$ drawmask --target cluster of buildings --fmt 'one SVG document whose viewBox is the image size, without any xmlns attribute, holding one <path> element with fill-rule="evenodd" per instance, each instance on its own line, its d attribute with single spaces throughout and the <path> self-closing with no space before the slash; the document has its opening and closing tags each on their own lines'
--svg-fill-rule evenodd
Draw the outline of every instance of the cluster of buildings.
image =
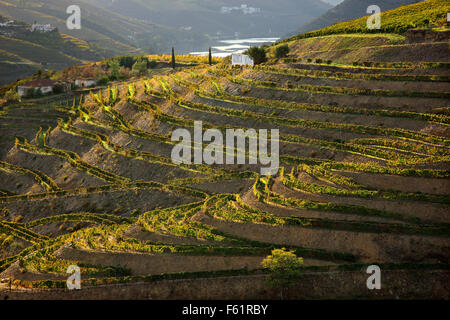
<svg viewBox="0 0 450 320">
<path fill-rule="evenodd" d="M 50 24 L 40 24 L 34 23 L 31 27 L 31 32 L 35 32 L 46 33 L 51 32 L 57 29 L 54 27 Z"/>
<path fill-rule="evenodd" d="M 47 95 L 55 93 L 66 92 L 70 92 L 72 89 L 72 87 L 79 88 L 88 88 L 96 86 L 98 84 L 98 80 L 94 79 L 79 79 L 72 81 L 64 82 L 66 81 L 56 81 L 48 79 L 37 79 L 22 84 L 17 87 L 18 95 L 22 98 L 30 97 L 30 93 L 34 94 L 39 93 L 42 95 Z"/>
<path fill-rule="evenodd" d="M 0 16 L 1 21 L 0 24 L 0 28 L 20 28 L 33 32 L 38 32 L 45 33 L 54 31 L 57 28 L 49 24 L 40 24 L 36 23 L 36 22 L 29 27 L 27 27 L 27 25 L 23 23 L 19 23 L 13 20 L 9 20 L 3 19 L 2 20 Z"/>
<path fill-rule="evenodd" d="M 12 20 L 3 20 L 0 24 L 0 34 L 6 36 L 13 37 L 18 34 L 26 33 L 30 32 L 47 33 L 55 31 L 57 27 L 55 27 L 50 24 L 39 24 L 35 23 L 30 26 L 29 25 Z"/>
<path fill-rule="evenodd" d="M 245 15 L 253 14 L 262 12 L 260 8 L 249 7 L 247 4 L 242 4 L 239 8 L 238 6 L 232 7 L 222 7 L 221 9 L 221 13 L 224 14 L 229 14 L 233 12 L 234 11 L 243 11 L 241 12 Z"/>
</svg>

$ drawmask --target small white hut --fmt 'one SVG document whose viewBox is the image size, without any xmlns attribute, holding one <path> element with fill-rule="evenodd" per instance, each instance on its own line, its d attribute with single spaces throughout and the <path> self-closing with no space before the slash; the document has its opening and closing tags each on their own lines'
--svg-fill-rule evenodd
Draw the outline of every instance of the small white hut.
<svg viewBox="0 0 450 320">
<path fill-rule="evenodd" d="M 244 65 L 253 66 L 254 64 L 254 62 L 252 58 L 247 55 L 241 54 L 232 54 L 232 64 L 233 66 L 238 65 Z"/>
</svg>

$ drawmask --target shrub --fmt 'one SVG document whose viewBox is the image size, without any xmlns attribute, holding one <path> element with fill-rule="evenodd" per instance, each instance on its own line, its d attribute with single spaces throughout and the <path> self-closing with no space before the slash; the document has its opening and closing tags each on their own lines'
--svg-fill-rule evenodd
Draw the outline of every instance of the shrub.
<svg viewBox="0 0 450 320">
<path fill-rule="evenodd" d="M 251 47 L 246 53 L 252 58 L 256 66 L 257 65 L 263 63 L 267 61 L 266 51 L 264 48 L 260 47 Z"/>
<path fill-rule="evenodd" d="M 131 218 L 132 217 L 137 217 L 141 214 L 140 210 L 136 209 L 134 210 L 130 213 Z"/>
<path fill-rule="evenodd" d="M 4 97 L 7 101 L 8 102 L 16 102 L 20 101 L 20 98 L 18 94 L 15 89 L 10 89 L 5 93 Z"/>
<path fill-rule="evenodd" d="M 43 96 L 43 94 L 40 88 L 38 90 L 37 88 L 34 92 L 34 97 L 39 98 Z"/>
<path fill-rule="evenodd" d="M 41 90 L 35 90 L 34 88 L 31 88 L 27 89 L 25 96 L 25 98 L 32 98 L 36 96 L 37 91 L 41 92 L 39 91 Z"/>
<path fill-rule="evenodd" d="M 262 262 L 262 266 L 270 271 L 270 275 L 268 276 L 267 280 L 269 284 L 275 287 L 280 287 L 281 291 L 281 299 L 283 299 L 283 288 L 284 288 L 293 284 L 293 280 L 300 275 L 303 264 L 303 259 L 299 258 L 295 255 L 294 251 L 288 251 L 284 248 L 282 249 L 277 249 L 273 250 L 271 255 L 267 256 Z"/>
<path fill-rule="evenodd" d="M 333 62 L 331 60 L 327 60 L 327 64 L 329 65 Z"/>
<path fill-rule="evenodd" d="M 107 85 L 110 79 L 106 76 L 103 76 L 105 77 L 100 78 L 98 82 L 99 85 Z"/>
<path fill-rule="evenodd" d="M 53 93 L 56 94 L 62 93 L 64 92 L 64 88 L 63 85 L 59 84 L 56 84 L 53 88 Z"/>
<path fill-rule="evenodd" d="M 153 60 L 148 60 L 147 67 L 151 69 L 156 68 L 157 64 L 158 64 L 157 61 Z"/>
<path fill-rule="evenodd" d="M 322 59 L 316 59 L 315 62 L 319 64 L 321 64 L 323 62 Z"/>
<path fill-rule="evenodd" d="M 109 61 L 108 65 L 110 70 L 110 74 L 109 79 L 112 81 L 117 80 L 119 76 L 119 72 L 120 66 L 119 62 L 115 59 L 114 59 L 110 61 Z"/>
<path fill-rule="evenodd" d="M 309 63 L 313 62 L 312 61 L 312 59 L 308 58 L 307 61 Z"/>
<path fill-rule="evenodd" d="M 138 59 L 134 64 L 132 68 L 131 73 L 133 75 L 142 75 L 147 69 L 149 61 L 144 59 Z"/>
<path fill-rule="evenodd" d="M 279 59 L 282 58 L 286 57 L 290 51 L 289 47 L 286 43 L 285 45 L 278 46 L 275 50 L 275 57 Z"/>
<path fill-rule="evenodd" d="M 119 73 L 118 80 L 122 80 L 129 79 L 131 76 L 130 69 L 123 67 L 121 67 L 119 71 Z"/>
<path fill-rule="evenodd" d="M 132 68 L 136 60 L 135 57 L 131 56 L 121 56 L 123 57 L 119 57 L 119 64 L 122 68 L 123 67 L 130 69 Z"/>
</svg>

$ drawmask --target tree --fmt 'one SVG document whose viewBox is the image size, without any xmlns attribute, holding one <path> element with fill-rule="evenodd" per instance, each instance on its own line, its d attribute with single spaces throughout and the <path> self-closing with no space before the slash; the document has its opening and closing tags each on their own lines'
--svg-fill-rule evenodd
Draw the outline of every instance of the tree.
<svg viewBox="0 0 450 320">
<path fill-rule="evenodd" d="M 284 58 L 287 56 L 290 51 L 289 47 L 286 43 L 285 45 L 283 45 L 276 47 L 275 52 L 275 56 L 277 59 Z"/>
<path fill-rule="evenodd" d="M 109 78 L 106 76 L 104 76 L 100 78 L 98 82 L 98 85 L 107 85 L 109 81 Z"/>
<path fill-rule="evenodd" d="M 261 47 L 252 47 L 248 49 L 247 54 L 248 55 L 253 59 L 255 65 L 263 63 L 267 61 L 267 58 L 265 49 Z"/>
<path fill-rule="evenodd" d="M 210 46 L 209 51 L 209 65 L 212 65 L 212 51 Z"/>
<path fill-rule="evenodd" d="M 176 67 L 175 52 L 173 46 L 172 48 L 172 56 L 171 65 L 174 70 Z"/>
<path fill-rule="evenodd" d="M 297 257 L 293 251 L 288 251 L 284 248 L 282 249 L 276 249 L 272 251 L 271 255 L 267 256 L 262 262 L 262 266 L 270 271 L 270 273 L 267 278 L 267 281 L 269 285 L 280 288 L 280 294 L 282 300 L 283 298 L 283 291 L 286 287 L 290 286 L 294 283 L 293 280 L 298 277 L 301 273 L 301 269 L 304 263 L 302 258 Z"/>
<path fill-rule="evenodd" d="M 131 74 L 134 75 L 142 75 L 147 69 L 148 64 L 148 60 L 142 59 L 138 59 L 135 63 L 132 68 Z"/>
<path fill-rule="evenodd" d="M 136 60 L 135 57 L 128 55 L 124 56 L 121 56 L 119 59 L 119 63 L 121 67 L 124 67 L 130 69 L 132 68 Z"/>
<path fill-rule="evenodd" d="M 119 62 L 115 59 L 114 59 L 109 62 L 110 74 L 110 80 L 117 80 L 119 76 L 119 72 L 120 66 Z"/>
</svg>

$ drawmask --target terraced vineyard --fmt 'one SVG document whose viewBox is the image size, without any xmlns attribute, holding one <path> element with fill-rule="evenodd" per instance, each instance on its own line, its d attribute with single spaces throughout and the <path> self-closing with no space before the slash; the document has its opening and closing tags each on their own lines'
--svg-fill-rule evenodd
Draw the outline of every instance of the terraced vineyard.
<svg viewBox="0 0 450 320">
<path fill-rule="evenodd" d="M 401 66 L 359 67 L 300 63 L 288 60 L 253 68 L 232 68 L 223 62 L 214 66 L 196 65 L 147 79 L 141 79 L 50 105 L 17 104 L 4 109 L 1 114 L 0 195 L 1 220 L 0 225 L 0 270 L 5 294 L 47 297 L 257 298 L 277 298 L 277 292 L 264 284 L 265 271 L 260 262 L 275 248 L 290 248 L 305 260 L 303 275 L 290 293 L 292 298 L 394 298 L 448 298 L 450 217 L 449 212 L 450 175 L 449 168 L 449 78 L 447 61 L 424 68 L 418 61 L 404 62 Z M 171 161 L 172 131 L 182 127 L 192 131 L 196 120 L 203 121 L 203 128 L 232 129 L 280 129 L 280 170 L 276 176 L 260 176 L 258 165 L 176 165 Z M 365 286 L 367 265 L 379 264 L 383 272 L 383 290 L 368 291 Z M 66 291 L 67 268 L 70 264 L 81 267 L 83 291 L 73 292 Z"/>
</svg>

